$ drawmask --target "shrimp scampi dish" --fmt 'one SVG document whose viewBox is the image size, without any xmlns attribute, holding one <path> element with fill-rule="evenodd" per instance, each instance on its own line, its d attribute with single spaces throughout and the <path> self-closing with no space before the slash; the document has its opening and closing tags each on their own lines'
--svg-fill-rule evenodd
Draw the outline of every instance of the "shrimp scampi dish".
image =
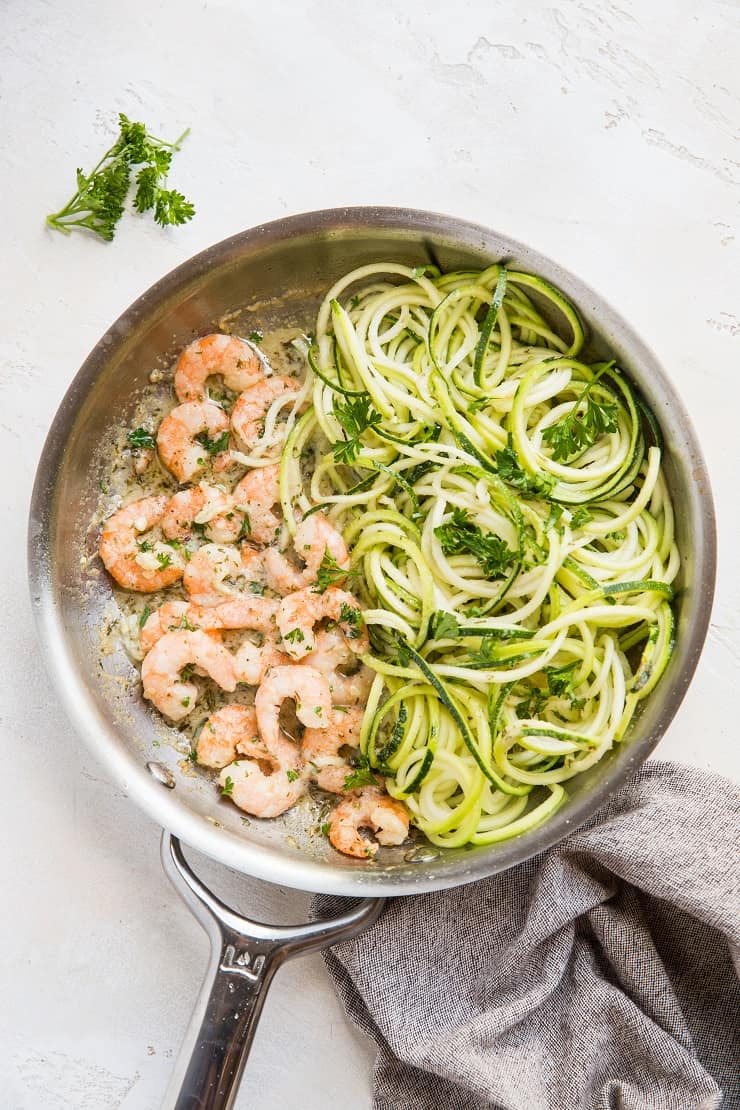
<svg viewBox="0 0 740 1110">
<path fill-rule="evenodd" d="M 272 341 L 217 332 L 194 339 L 159 380 L 170 393 L 155 411 L 141 402 L 142 426 L 128 431 L 130 484 L 107 502 L 97 550 L 115 586 L 125 647 L 140 666 L 142 694 L 225 801 L 254 818 L 274 819 L 301 802 L 332 850 L 365 862 L 420 835 L 441 848 L 493 843 L 525 832 L 548 818 L 567 798 L 567 782 L 629 739 L 629 726 L 667 667 L 674 642 L 673 582 L 681 570 L 658 424 L 615 360 L 593 360 L 578 312 L 562 293 L 535 275 L 497 263 L 478 271 L 450 272 L 393 262 L 368 264 L 340 278 L 326 294 L 309 335 L 295 330 Z"/>
</svg>

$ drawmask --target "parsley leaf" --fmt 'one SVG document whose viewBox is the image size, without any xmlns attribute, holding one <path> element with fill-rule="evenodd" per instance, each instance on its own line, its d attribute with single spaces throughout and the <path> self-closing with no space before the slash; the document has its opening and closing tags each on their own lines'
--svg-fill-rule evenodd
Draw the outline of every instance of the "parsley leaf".
<svg viewBox="0 0 740 1110">
<path fill-rule="evenodd" d="M 160 569 L 167 569 L 172 563 L 172 557 L 169 553 L 157 552 L 156 554 L 156 558 L 159 565 Z"/>
<path fill-rule="evenodd" d="M 460 634 L 460 627 L 457 620 L 453 614 L 442 611 L 437 611 L 432 614 L 430 622 L 430 636 L 435 639 L 451 638 L 458 639 Z"/>
<path fill-rule="evenodd" d="M 317 572 L 316 584 L 313 587 L 313 592 L 320 593 L 324 593 L 328 587 L 345 578 L 347 573 L 326 548 Z"/>
<path fill-rule="evenodd" d="M 321 835 L 328 836 L 330 828 L 330 822 L 326 821 L 321 824 L 320 829 Z"/>
<path fill-rule="evenodd" d="M 142 427 L 139 427 L 127 433 L 127 439 L 130 446 L 136 448 L 154 448 L 156 445 L 155 436 Z"/>
<path fill-rule="evenodd" d="M 548 699 L 548 692 L 536 686 L 532 686 L 527 689 L 525 697 L 518 703 L 515 709 L 516 716 L 520 719 L 533 718 L 537 718 L 544 707 Z"/>
<path fill-rule="evenodd" d="M 363 619 L 361 611 L 345 602 L 342 602 L 340 609 L 339 622 L 348 625 L 348 635 L 350 639 L 356 639 L 360 637 L 363 623 Z"/>
<path fill-rule="evenodd" d="M 255 344 L 260 344 L 263 340 L 263 334 L 260 330 L 256 329 L 249 333 L 248 337 L 251 342 Z"/>
<path fill-rule="evenodd" d="M 363 755 L 356 755 L 352 761 L 354 769 L 345 779 L 343 785 L 343 790 L 350 790 L 365 786 L 377 784 L 377 780 L 371 769 L 367 757 Z"/>
<path fill-rule="evenodd" d="M 434 532 L 440 542 L 443 551 L 445 555 L 471 554 L 489 577 L 501 576 L 515 561 L 516 555 L 499 536 L 484 532 L 470 519 L 467 510 L 455 507 L 448 522 L 435 528 Z"/>
<path fill-rule="evenodd" d="M 585 505 L 576 510 L 572 517 L 571 526 L 574 529 L 578 529 L 593 519 L 593 515 Z"/>
<path fill-rule="evenodd" d="M 293 643 L 297 642 L 300 643 L 304 642 L 305 638 L 304 634 L 300 628 L 297 627 L 292 629 L 289 633 L 285 634 L 284 639 L 288 642 Z"/>
<path fill-rule="evenodd" d="M 544 477 L 531 476 L 519 466 L 517 455 L 510 444 L 495 454 L 495 459 L 498 475 L 501 479 L 518 490 L 524 498 L 539 497 L 544 497 L 551 491 L 554 481 Z"/>
<path fill-rule="evenodd" d="M 134 208 L 140 212 L 154 209 L 154 220 L 162 226 L 181 224 L 192 218 L 195 212 L 194 206 L 179 191 L 165 189 L 172 157 L 188 134 L 189 128 L 173 143 L 168 143 L 149 133 L 143 123 L 132 121 L 119 113 L 119 137 L 88 175 L 78 168 L 76 172 L 77 190 L 64 207 L 57 212 L 47 216 L 47 225 L 66 234 L 75 229 L 89 230 L 108 242 L 113 239 L 117 225 L 123 214 L 134 168 L 139 167 L 135 180 Z"/>
<path fill-rule="evenodd" d="M 592 446 L 601 435 L 617 430 L 617 404 L 609 401 L 600 402 L 594 399 L 591 390 L 604 372 L 612 367 L 614 363 L 604 363 L 600 368 L 562 419 L 543 430 L 542 437 L 551 449 L 553 461 L 564 461 Z M 580 410 L 585 400 L 585 409 Z"/>
<path fill-rule="evenodd" d="M 382 416 L 373 408 L 369 393 L 363 393 L 358 396 L 347 398 L 345 403 L 334 403 L 333 412 L 344 432 L 346 438 L 332 444 L 335 461 L 349 464 L 357 458 L 362 446 L 360 437 L 367 429 L 379 426 Z"/>
<path fill-rule="evenodd" d="M 299 777 L 299 773 L 291 768 L 286 771 L 286 776 L 290 782 L 296 781 Z"/>
<path fill-rule="evenodd" d="M 560 697 L 567 697 L 572 696 L 574 676 L 574 672 L 577 665 L 577 660 L 562 667 L 556 668 L 546 668 L 545 672 L 548 684 L 548 688 L 550 695 Z"/>
<path fill-rule="evenodd" d="M 234 783 L 231 777 L 227 776 L 221 790 L 222 796 L 229 797 L 233 796 Z"/>
<path fill-rule="evenodd" d="M 255 581 L 250 581 L 248 585 L 251 593 L 257 596 L 263 596 L 265 591 L 265 584 Z"/>
<path fill-rule="evenodd" d="M 194 437 L 197 442 L 204 447 L 209 455 L 215 455 L 228 449 L 229 439 L 229 431 L 227 430 L 214 439 L 210 439 L 207 432 L 203 431 L 199 433 Z"/>
</svg>

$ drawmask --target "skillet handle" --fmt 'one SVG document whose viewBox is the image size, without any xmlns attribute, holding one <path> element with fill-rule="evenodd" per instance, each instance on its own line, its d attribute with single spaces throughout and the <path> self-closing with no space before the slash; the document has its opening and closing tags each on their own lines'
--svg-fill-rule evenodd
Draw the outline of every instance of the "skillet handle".
<svg viewBox="0 0 740 1110">
<path fill-rule="evenodd" d="M 179 840 L 164 830 L 161 843 L 162 864 L 166 873 L 209 936 L 211 947 L 210 963 L 162 1105 L 163 1110 L 230 1110 L 234 1103 L 271 979 L 282 962 L 357 936 L 375 922 L 384 908 L 384 899 L 365 899 L 344 914 L 330 920 L 295 926 L 274 926 L 249 920 L 220 901 L 196 876 L 184 858 Z"/>
</svg>

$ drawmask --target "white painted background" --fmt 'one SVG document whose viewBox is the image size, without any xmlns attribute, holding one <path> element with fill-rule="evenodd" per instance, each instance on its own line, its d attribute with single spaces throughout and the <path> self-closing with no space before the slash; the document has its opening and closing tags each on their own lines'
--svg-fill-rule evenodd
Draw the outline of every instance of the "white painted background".
<svg viewBox="0 0 740 1110">
<path fill-rule="evenodd" d="M 3 772 L 0 928 L 0 1104 L 8 1110 L 150 1110 L 157 1108 L 206 958 L 206 941 L 159 871 L 157 829 L 122 797 L 62 719 L 37 657 L 25 584 L 25 523 L 34 468 L 50 419 L 76 369 L 109 323 L 155 279 L 206 245 L 250 225 L 301 210 L 345 204 L 398 204 L 445 211 L 493 226 L 555 257 L 611 300 L 655 348 L 688 404 L 707 452 L 719 512 L 721 568 L 713 628 L 694 685 L 658 753 L 737 775 L 737 697 L 740 657 L 740 544 L 737 491 L 740 366 L 738 231 L 740 86 L 740 9 L 736 2 L 563 0 L 514 4 L 501 0 L 374 0 L 370 3 L 152 0 L 5 0 L 0 7 L 0 441 L 4 473 L 0 589 Z M 371 1045 L 348 1027 L 317 957 L 282 971 L 270 996 L 238 1107 L 365 1110 L 370 1104 Z M 146 218 L 125 219 L 113 245 L 46 232 L 42 219 L 71 193 L 75 165 L 91 166 L 105 147 L 118 109 L 172 138 L 189 124 L 193 134 L 175 162 L 173 182 L 197 202 L 198 217 L 186 228 L 160 231 Z M 220 872 L 221 890 L 258 914 L 302 917 L 306 898 Z"/>
</svg>

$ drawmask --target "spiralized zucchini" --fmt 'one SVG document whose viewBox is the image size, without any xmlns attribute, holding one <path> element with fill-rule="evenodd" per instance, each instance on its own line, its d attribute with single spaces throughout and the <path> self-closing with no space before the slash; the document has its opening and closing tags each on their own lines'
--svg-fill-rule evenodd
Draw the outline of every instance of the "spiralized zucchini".
<svg viewBox="0 0 740 1110">
<path fill-rule="evenodd" d="M 516 835 L 546 819 L 565 799 L 564 781 L 591 767 L 622 739 L 638 704 L 657 684 L 671 654 L 674 630 L 671 584 L 679 568 L 671 503 L 662 471 L 657 426 L 614 363 L 578 361 L 586 340 L 578 314 L 562 293 L 534 275 L 494 265 L 483 271 L 446 273 L 392 263 L 363 266 L 344 277 L 329 291 L 318 313 L 315 336 L 304 343 L 313 404 L 292 429 L 281 461 L 281 498 L 290 531 L 301 515 L 320 507 L 342 532 L 352 554 L 352 588 L 362 601 L 373 648 L 364 660 L 376 673 L 362 728 L 361 750 L 393 796 L 406 802 L 415 824 L 437 845 L 486 844 Z"/>
</svg>

